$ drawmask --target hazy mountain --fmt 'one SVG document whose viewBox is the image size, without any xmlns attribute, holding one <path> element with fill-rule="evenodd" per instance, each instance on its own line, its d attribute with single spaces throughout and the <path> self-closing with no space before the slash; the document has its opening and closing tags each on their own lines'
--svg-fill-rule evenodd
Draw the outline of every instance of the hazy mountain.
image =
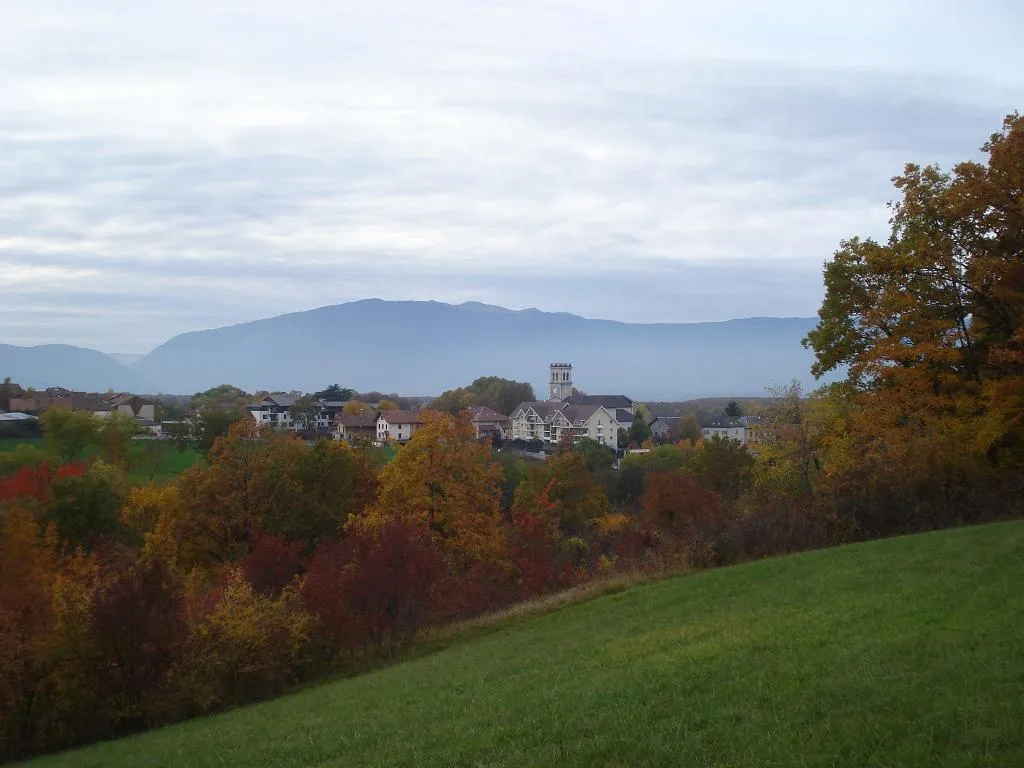
<svg viewBox="0 0 1024 768">
<path fill-rule="evenodd" d="M 516 311 L 472 302 L 456 306 L 435 302 L 392 302 L 374 299 L 338 305 L 174 337 L 132 366 L 165 392 L 195 392 L 225 382 L 249 389 L 316 390 L 334 382 L 360 390 L 379 389 L 407 394 L 433 394 L 469 383 L 479 375 L 496 375 L 533 382 L 539 396 L 546 397 L 547 365 L 556 361 L 573 362 L 575 386 L 590 393 L 624 393 L 639 399 L 677 399 L 721 394 L 762 395 L 765 386 L 799 380 L 810 383 L 811 354 L 801 347 L 800 340 L 817 321 L 813 318 L 752 318 L 713 323 L 673 324 L 631 324 L 535 310 Z"/>
<path fill-rule="evenodd" d="M 61 386 L 76 390 L 103 392 L 110 389 L 144 393 L 154 390 L 138 372 L 125 366 L 103 353 L 90 349 L 58 344 L 28 347 L 0 344 L 0 379 L 9 376 L 21 386 L 40 389 L 51 386 Z"/>
<path fill-rule="evenodd" d="M 145 353 L 123 353 L 115 352 L 113 353 L 107 353 L 109 357 L 124 365 L 130 365 L 135 363 L 145 357 Z"/>
</svg>

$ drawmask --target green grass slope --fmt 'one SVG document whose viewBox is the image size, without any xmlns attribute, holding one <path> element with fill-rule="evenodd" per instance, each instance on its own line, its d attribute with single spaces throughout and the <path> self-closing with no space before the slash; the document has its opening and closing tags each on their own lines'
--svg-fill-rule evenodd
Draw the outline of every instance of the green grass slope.
<svg viewBox="0 0 1024 768">
<path fill-rule="evenodd" d="M 40 766 L 471 766 L 1024 766 L 1024 523 L 1006 523 L 849 546 L 668 579 L 501 627 L 417 659 L 270 702 L 41 760 Z"/>
</svg>

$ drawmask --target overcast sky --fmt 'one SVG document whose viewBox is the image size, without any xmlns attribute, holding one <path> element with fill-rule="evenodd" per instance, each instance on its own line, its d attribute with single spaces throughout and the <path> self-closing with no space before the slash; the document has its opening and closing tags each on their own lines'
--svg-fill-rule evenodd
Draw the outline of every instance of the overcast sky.
<svg viewBox="0 0 1024 768">
<path fill-rule="evenodd" d="M 546 0 L 202 1 L 144 2 L 1 0 L 0 25 L 0 343 L 72 343 L 108 351 L 144 352 L 175 334 L 361 298 L 471 300 L 633 321 L 696 321 L 760 315 L 813 315 L 821 301 L 821 265 L 844 236 L 885 236 L 890 180 L 907 161 L 950 163 L 971 157 L 1008 111 L 1024 106 L 1024 67 L 1020 66 L 1024 5 L 1015 0 L 818 1 Z"/>
</svg>

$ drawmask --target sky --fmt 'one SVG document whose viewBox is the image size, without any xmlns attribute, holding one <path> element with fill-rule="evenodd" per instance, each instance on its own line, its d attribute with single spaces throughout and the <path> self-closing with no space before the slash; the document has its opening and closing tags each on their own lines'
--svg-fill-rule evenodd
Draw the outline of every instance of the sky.
<svg viewBox="0 0 1024 768">
<path fill-rule="evenodd" d="M 611 0 L 332 0 L 198 0 L 106 2 L 0 1 L 0 344 L 70 343 L 112 352 L 145 352 L 176 334 L 364 298 L 472 301 L 637 322 L 693 322 L 753 316 L 811 316 L 822 299 L 821 267 L 844 237 L 886 237 L 891 180 L 907 162 L 951 164 L 973 157 L 1007 112 L 1024 107 L 1024 67 L 1019 67 L 1024 6 L 1016 0 L 863 0 L 859 2 Z"/>
</svg>

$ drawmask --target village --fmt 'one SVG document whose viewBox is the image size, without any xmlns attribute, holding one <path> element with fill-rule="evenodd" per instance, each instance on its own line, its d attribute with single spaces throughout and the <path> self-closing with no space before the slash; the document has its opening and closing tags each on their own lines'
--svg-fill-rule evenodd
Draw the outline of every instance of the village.
<svg viewBox="0 0 1024 768">
<path fill-rule="evenodd" d="M 523 448 L 531 446 L 538 455 L 553 445 L 589 439 L 619 454 L 628 449 L 645 450 L 643 443 L 661 444 L 678 438 L 684 416 L 653 415 L 643 406 L 624 394 L 585 394 L 574 387 L 572 363 L 557 362 L 549 365 L 547 400 L 522 401 L 507 415 L 486 405 L 468 405 L 467 410 L 478 439 L 488 438 L 496 448 L 508 443 Z M 257 426 L 294 432 L 309 440 L 329 438 L 355 444 L 400 445 L 408 441 L 424 423 L 433 401 L 425 398 L 419 407 L 400 408 L 385 398 L 353 408 L 353 400 L 311 396 L 293 392 L 259 394 L 241 408 Z M 125 393 L 85 393 L 54 386 L 41 391 L 21 391 L 7 398 L 8 408 L 0 412 L 0 424 L 26 426 L 49 408 L 88 413 L 101 420 L 117 413 L 136 420 L 136 439 L 170 439 L 202 417 L 199 409 L 191 406 L 175 418 L 163 417 L 160 399 Z M 699 425 L 701 439 L 728 439 L 753 448 L 764 439 L 764 425 L 759 417 L 724 413 Z"/>
</svg>

